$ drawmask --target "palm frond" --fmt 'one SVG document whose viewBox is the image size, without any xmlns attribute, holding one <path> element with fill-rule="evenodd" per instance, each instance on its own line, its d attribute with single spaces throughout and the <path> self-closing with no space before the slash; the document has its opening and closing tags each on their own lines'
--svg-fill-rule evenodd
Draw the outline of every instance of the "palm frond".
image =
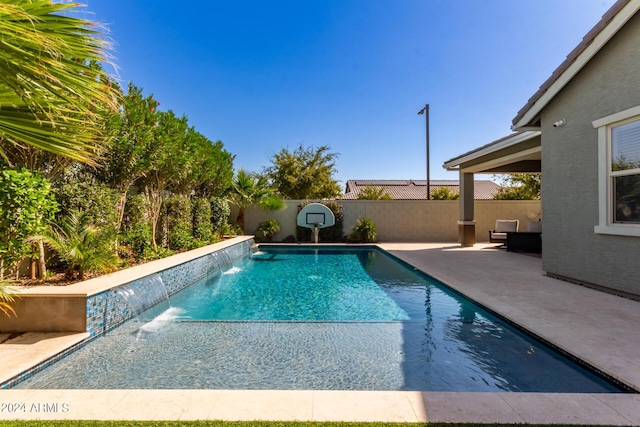
<svg viewBox="0 0 640 427">
<path fill-rule="evenodd" d="M 100 111 L 104 109 L 118 109 L 118 91 L 108 83 L 109 77 L 105 72 L 91 65 L 97 62 L 107 62 L 108 42 L 101 37 L 100 28 L 94 23 L 69 15 L 75 4 L 54 3 L 49 0 L 12 0 L 0 3 L 0 139 L 13 144 L 27 144 L 54 153 L 90 163 L 99 154 L 102 143 L 100 120 Z"/>
<path fill-rule="evenodd" d="M 7 316 L 12 314 L 15 315 L 15 311 L 11 305 L 14 301 L 13 291 L 12 293 L 6 283 L 0 282 L 0 310 Z"/>
</svg>

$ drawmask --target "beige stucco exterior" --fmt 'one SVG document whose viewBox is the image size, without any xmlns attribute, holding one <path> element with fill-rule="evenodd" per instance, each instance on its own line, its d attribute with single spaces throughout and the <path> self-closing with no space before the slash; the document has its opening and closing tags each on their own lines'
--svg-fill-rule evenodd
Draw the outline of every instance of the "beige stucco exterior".
<svg viewBox="0 0 640 427">
<path fill-rule="evenodd" d="M 62 292 L 58 294 L 34 294 L 18 295 L 12 305 L 16 315 L 0 315 L 0 330 L 4 332 L 25 332 L 29 331 L 50 332 L 86 332 L 86 295 L 67 294 Z"/>
</svg>

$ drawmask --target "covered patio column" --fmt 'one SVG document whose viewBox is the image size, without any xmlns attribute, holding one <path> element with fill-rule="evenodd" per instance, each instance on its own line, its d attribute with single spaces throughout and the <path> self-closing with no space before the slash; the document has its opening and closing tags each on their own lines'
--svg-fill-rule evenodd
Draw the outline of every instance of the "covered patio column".
<svg viewBox="0 0 640 427">
<path fill-rule="evenodd" d="M 474 207 L 474 173 L 466 173 L 460 170 L 460 201 L 458 227 L 458 241 L 462 247 L 469 247 L 474 245 L 476 241 L 475 232 Z"/>
</svg>

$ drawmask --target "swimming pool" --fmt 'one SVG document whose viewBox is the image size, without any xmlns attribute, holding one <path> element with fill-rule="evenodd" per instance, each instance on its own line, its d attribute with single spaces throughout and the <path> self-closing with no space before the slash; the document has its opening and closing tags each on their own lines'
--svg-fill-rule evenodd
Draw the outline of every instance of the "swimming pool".
<svg viewBox="0 0 640 427">
<path fill-rule="evenodd" d="M 619 390 L 432 279 L 374 248 L 348 248 L 260 247 L 260 251 L 204 279 L 171 297 L 172 308 L 142 329 L 148 331 L 141 335 L 139 321 L 130 321 L 20 384 L 18 388 L 134 388 L 406 390 L 445 391 L 615 392 Z"/>
</svg>

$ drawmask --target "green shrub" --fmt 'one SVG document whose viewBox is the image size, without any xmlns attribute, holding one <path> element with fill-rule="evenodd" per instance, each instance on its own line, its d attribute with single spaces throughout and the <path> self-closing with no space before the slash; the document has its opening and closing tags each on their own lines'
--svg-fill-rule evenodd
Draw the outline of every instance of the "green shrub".
<svg viewBox="0 0 640 427">
<path fill-rule="evenodd" d="M 181 195 L 169 195 L 164 202 L 163 228 L 167 233 L 167 238 L 168 248 L 172 250 L 188 250 L 198 247 L 198 241 L 192 236 L 192 223 L 191 204 L 189 198 Z"/>
<path fill-rule="evenodd" d="M 376 227 L 371 218 L 365 217 L 358 220 L 353 228 L 353 234 L 355 238 L 359 241 L 366 243 L 375 242 L 377 238 L 377 231 Z"/>
<path fill-rule="evenodd" d="M 112 189 L 97 180 L 91 175 L 85 172 L 72 171 L 67 173 L 59 180 L 53 184 L 53 191 L 60 206 L 60 214 L 67 217 L 73 212 L 83 212 L 88 222 L 100 228 L 103 235 L 108 237 L 115 241 L 117 228 L 119 195 Z"/>
<path fill-rule="evenodd" d="M 387 191 L 386 187 L 376 187 L 371 185 L 367 185 L 358 193 L 357 200 L 392 200 L 393 198 Z"/>
<path fill-rule="evenodd" d="M 0 280 L 3 276 L 5 268 L 15 266 L 21 258 L 31 255 L 32 246 L 24 240 L 31 235 L 43 233 L 46 228 L 46 223 L 53 218 L 54 213 L 58 210 L 58 205 L 51 190 L 49 181 L 37 173 L 33 173 L 25 168 L 19 171 L 6 169 L 0 171 Z"/>
<path fill-rule="evenodd" d="M 274 235 L 280 231 L 280 226 L 276 219 L 270 219 L 259 224 L 257 230 L 262 236 L 266 242 L 272 242 Z"/>
<path fill-rule="evenodd" d="M 198 241 L 192 236 L 191 232 L 191 228 L 189 224 L 179 223 L 170 229 L 168 234 L 169 244 L 169 248 L 173 250 L 188 250 L 193 249 L 198 247 L 199 245 Z"/>
<path fill-rule="evenodd" d="M 145 259 L 145 253 L 151 249 L 151 236 L 152 238 L 151 227 L 147 219 L 146 212 L 144 208 L 142 196 L 138 194 L 128 197 L 119 236 L 118 256 L 128 259 L 132 257 L 134 262 Z"/>
<path fill-rule="evenodd" d="M 138 261 L 144 258 L 146 252 L 151 249 L 151 226 L 148 224 L 139 224 L 130 229 L 126 235 L 126 239 L 121 243 L 128 248 L 133 252 L 130 253 L 136 261 Z M 122 249 L 122 254 L 124 254 L 126 250 Z"/>
<path fill-rule="evenodd" d="M 193 223 L 192 236 L 198 241 L 201 246 L 205 245 L 214 240 L 213 226 L 211 220 L 211 205 L 208 200 L 201 198 L 192 198 L 191 200 Z"/>
<path fill-rule="evenodd" d="M 110 242 L 99 227 L 94 226 L 89 220 L 89 216 L 79 211 L 73 211 L 67 216 L 61 217 L 57 224 L 53 224 L 42 234 L 29 237 L 29 241 L 42 240 L 56 252 L 61 259 L 65 261 L 67 268 L 66 276 L 72 279 L 77 272 L 78 279 L 82 280 L 85 273 L 97 271 L 108 272 L 116 269 L 117 258 L 111 250 Z"/>
<path fill-rule="evenodd" d="M 149 261 L 157 259 L 165 258 L 174 254 L 174 252 L 169 249 L 159 246 L 155 249 L 151 247 L 143 253 L 141 260 L 145 261 Z"/>
<path fill-rule="evenodd" d="M 449 187 L 438 187 L 431 191 L 430 196 L 431 200 L 458 200 L 460 197 L 460 193 L 456 191 L 452 191 Z"/>
<path fill-rule="evenodd" d="M 223 236 L 236 236 L 243 235 L 243 232 L 237 224 L 233 224 L 225 223 L 219 233 Z"/>
<path fill-rule="evenodd" d="M 228 234 L 229 228 L 228 220 L 231 212 L 229 204 L 224 198 L 210 198 L 211 214 L 211 220 L 212 228 L 213 232 L 217 232 L 221 234 Z"/>
</svg>

